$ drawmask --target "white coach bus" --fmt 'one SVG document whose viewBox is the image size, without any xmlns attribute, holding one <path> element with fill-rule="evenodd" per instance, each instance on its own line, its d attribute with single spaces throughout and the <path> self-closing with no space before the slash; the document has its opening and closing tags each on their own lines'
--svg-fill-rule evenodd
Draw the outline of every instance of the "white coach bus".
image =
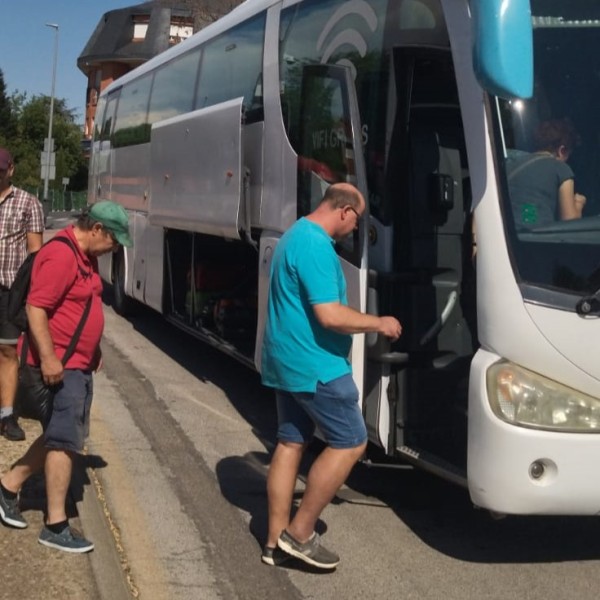
<svg viewBox="0 0 600 600">
<path fill-rule="evenodd" d="M 600 507 L 600 249 L 600 3 L 588 0 L 248 0 L 225 17 L 113 83 L 100 96 L 90 169 L 90 200 L 112 199 L 127 208 L 135 243 L 102 262 L 102 276 L 114 285 L 116 309 L 124 313 L 133 299 L 151 307 L 179 326 L 258 370 L 271 255 L 281 235 L 296 219 L 311 212 L 329 183 L 348 180 L 358 186 L 368 200 L 368 211 L 354 237 L 338 245 L 352 305 L 374 314 L 396 314 L 405 329 L 400 341 L 391 344 L 372 335 L 355 335 L 351 358 L 371 443 L 395 459 L 410 462 L 468 487 L 474 504 L 505 514 L 598 514 Z M 568 159 L 579 192 L 588 198 L 581 218 L 537 223 L 534 213 L 522 222 L 513 208 L 517 198 L 509 177 L 511 161 L 534 151 L 535 133 L 543 122 L 567 118 L 579 134 Z"/>
</svg>

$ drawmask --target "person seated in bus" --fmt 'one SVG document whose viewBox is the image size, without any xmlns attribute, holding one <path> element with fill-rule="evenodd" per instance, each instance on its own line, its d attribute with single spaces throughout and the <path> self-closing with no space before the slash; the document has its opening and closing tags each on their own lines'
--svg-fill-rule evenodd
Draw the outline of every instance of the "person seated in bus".
<svg viewBox="0 0 600 600">
<path fill-rule="evenodd" d="M 581 218 L 586 197 L 575 192 L 574 174 L 567 161 L 578 140 L 578 136 L 568 119 L 556 119 L 542 122 L 538 127 L 534 135 L 534 141 L 536 149 L 533 153 L 510 151 L 507 161 L 507 175 L 514 218 L 517 229 L 543 227 L 551 224 L 558 220 L 568 220 Z"/>
</svg>

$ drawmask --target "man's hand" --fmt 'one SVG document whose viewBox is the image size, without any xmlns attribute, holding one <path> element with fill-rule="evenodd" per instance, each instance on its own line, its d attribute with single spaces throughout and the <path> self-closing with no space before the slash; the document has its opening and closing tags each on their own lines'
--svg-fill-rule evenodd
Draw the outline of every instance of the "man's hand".
<svg viewBox="0 0 600 600">
<path fill-rule="evenodd" d="M 387 316 L 383 316 L 379 318 L 380 326 L 377 332 L 387 337 L 393 341 L 397 340 L 400 336 L 402 332 L 402 327 L 399 321 L 395 317 Z"/>
<path fill-rule="evenodd" d="M 61 361 L 55 355 L 52 357 L 48 357 L 41 360 L 41 371 L 44 382 L 49 386 L 53 386 L 56 385 L 62 381 L 64 372 L 64 368 Z"/>
</svg>

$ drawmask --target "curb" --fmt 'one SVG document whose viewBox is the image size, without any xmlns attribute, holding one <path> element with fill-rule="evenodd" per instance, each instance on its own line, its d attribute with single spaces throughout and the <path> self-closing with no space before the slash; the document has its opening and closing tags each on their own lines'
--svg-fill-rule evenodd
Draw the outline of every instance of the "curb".
<svg viewBox="0 0 600 600">
<path fill-rule="evenodd" d="M 85 466 L 85 455 L 79 460 L 73 470 L 72 485 L 74 489 L 86 490 L 82 498 L 77 504 L 77 510 L 82 528 L 86 537 L 94 542 L 94 551 L 90 553 L 90 561 L 99 594 L 100 600 L 131 600 L 132 596 L 120 561 L 114 538 L 108 525 L 104 512 L 104 508 L 98 495 L 98 490 L 95 484 L 96 478 L 93 470 Z"/>
</svg>

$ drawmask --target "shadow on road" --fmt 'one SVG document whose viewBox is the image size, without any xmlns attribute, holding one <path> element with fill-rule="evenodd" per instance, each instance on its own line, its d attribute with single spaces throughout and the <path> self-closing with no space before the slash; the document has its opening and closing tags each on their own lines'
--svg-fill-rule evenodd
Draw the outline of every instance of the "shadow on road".
<svg viewBox="0 0 600 600">
<path fill-rule="evenodd" d="M 424 543 L 439 552 L 459 560 L 477 563 L 538 563 L 591 560 L 600 558 L 600 521 L 593 517 L 536 517 L 520 516 L 494 520 L 487 511 L 474 509 L 467 491 L 421 471 L 374 467 L 358 464 L 334 503 L 358 503 L 391 509 Z M 151 310 L 142 306 L 139 315 L 129 320 L 134 328 L 198 379 L 212 382 L 226 393 L 232 404 L 253 429 L 256 436 L 265 447 L 265 453 L 227 457 L 217 465 L 217 475 L 223 496 L 250 515 L 250 530 L 260 543 L 264 542 L 267 529 L 266 500 L 266 474 L 271 450 L 275 442 L 276 424 L 275 404 L 272 391 L 261 386 L 258 374 L 174 327 Z M 302 471 L 303 475 L 319 447 L 318 441 L 308 453 Z M 111 295 L 107 289 L 106 300 L 110 303 Z"/>
</svg>

